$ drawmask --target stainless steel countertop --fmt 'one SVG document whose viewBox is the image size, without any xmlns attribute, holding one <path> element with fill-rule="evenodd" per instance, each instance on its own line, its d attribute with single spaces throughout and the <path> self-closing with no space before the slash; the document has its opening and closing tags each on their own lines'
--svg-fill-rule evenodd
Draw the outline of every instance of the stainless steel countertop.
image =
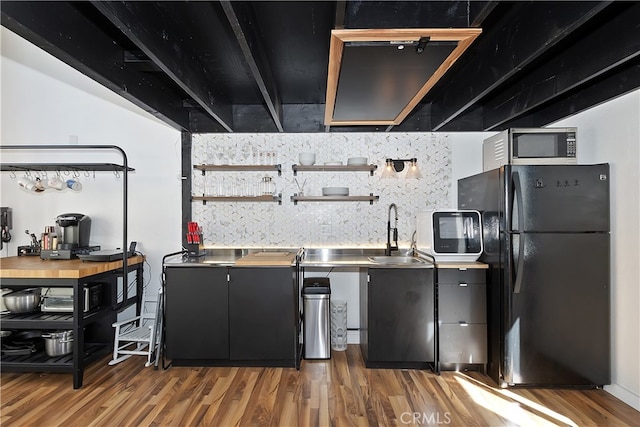
<svg viewBox="0 0 640 427">
<path fill-rule="evenodd" d="M 385 248 L 304 248 L 302 253 L 301 268 L 322 268 L 326 267 L 333 268 L 347 267 L 364 268 L 434 268 L 433 264 L 425 258 L 419 258 L 424 262 L 400 263 L 380 263 L 372 261 L 369 257 L 384 256 Z M 286 251 L 297 253 L 302 248 L 279 248 L 233 249 L 218 248 L 214 249 L 207 249 L 205 255 L 200 257 L 187 258 L 177 255 L 165 261 L 165 266 L 191 266 L 214 267 L 234 266 L 237 260 L 251 253 L 271 251 L 275 252 Z M 409 249 L 402 249 L 396 254 L 403 255 L 407 253 Z"/>
</svg>

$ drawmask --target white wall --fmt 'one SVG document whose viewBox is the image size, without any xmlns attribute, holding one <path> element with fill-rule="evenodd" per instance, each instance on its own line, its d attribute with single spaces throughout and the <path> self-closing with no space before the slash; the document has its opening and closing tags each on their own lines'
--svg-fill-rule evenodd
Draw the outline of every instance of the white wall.
<svg viewBox="0 0 640 427">
<path fill-rule="evenodd" d="M 612 335 L 612 385 L 604 389 L 640 411 L 640 315 L 638 309 L 640 298 L 640 159 L 640 91 L 636 91 L 556 123 L 551 126 L 576 126 L 578 130 L 578 159 L 580 163 L 611 163 L 611 249 L 612 283 L 611 291 Z"/>
<path fill-rule="evenodd" d="M 66 145 L 76 137 L 79 145 L 118 145 L 126 151 L 130 166 L 136 169 L 129 176 L 129 193 L 128 238 L 138 241 L 138 249 L 147 256 L 148 263 L 145 267 L 145 283 L 151 283 L 154 289 L 160 285 L 161 255 L 181 249 L 181 185 L 179 180 L 181 156 L 180 133 L 162 123 L 135 106 L 2 27 L 1 145 L 57 144 Z M 71 212 L 85 213 L 92 218 L 91 243 L 108 249 L 122 246 L 122 180 L 107 172 L 79 176 L 84 188 L 80 193 L 47 191 L 39 194 L 29 194 L 19 189 L 15 178 L 5 171 L 1 176 L 0 204 L 13 209 L 12 241 L 4 246 L 1 256 L 15 256 L 18 246 L 29 244 L 27 229 L 39 236 L 46 225 L 53 225 L 56 215 Z M 103 163 L 123 163 L 116 152 L 93 153 L 82 150 L 83 154 L 67 153 L 55 161 L 73 160 Z M 10 154 L 4 150 L 1 161 L 10 162 L 50 161 L 52 156 L 38 158 L 35 152 Z"/>
</svg>

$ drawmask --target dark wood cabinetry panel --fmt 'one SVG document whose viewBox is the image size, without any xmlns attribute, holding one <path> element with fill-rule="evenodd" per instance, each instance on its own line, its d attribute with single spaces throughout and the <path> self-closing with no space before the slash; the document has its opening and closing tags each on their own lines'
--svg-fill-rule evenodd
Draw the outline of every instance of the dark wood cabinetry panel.
<svg viewBox="0 0 640 427">
<path fill-rule="evenodd" d="M 400 367 L 427 367 L 428 362 L 434 362 L 434 305 L 433 294 L 434 274 L 432 269 L 394 269 L 377 268 L 369 270 L 369 282 L 364 288 L 366 292 L 362 299 L 361 311 L 366 311 L 365 315 L 360 317 L 367 322 L 361 326 L 363 333 L 362 349 L 367 367 L 383 367 L 393 363 Z"/>
<path fill-rule="evenodd" d="M 295 361 L 297 343 L 298 293 L 295 284 L 295 271 L 290 268 L 231 268 L 229 288 L 229 316 L 230 356 L 232 360 L 265 360 Z"/>
<path fill-rule="evenodd" d="M 229 325 L 227 268 L 177 267 L 166 269 L 166 308 L 165 312 L 166 356 L 171 359 L 186 359 L 193 360 L 216 359 L 229 359 Z"/>
<path fill-rule="evenodd" d="M 438 317 L 439 326 L 438 331 L 439 350 L 438 365 L 441 370 L 483 369 L 487 361 L 487 311 L 486 268 L 453 268 L 439 267 L 437 271 Z"/>
</svg>

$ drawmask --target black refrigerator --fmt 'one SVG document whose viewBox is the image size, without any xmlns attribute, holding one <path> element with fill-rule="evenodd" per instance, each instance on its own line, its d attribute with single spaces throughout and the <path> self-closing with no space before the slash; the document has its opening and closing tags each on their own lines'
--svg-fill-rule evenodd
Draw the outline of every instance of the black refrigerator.
<svg viewBox="0 0 640 427">
<path fill-rule="evenodd" d="M 610 229 L 609 164 L 589 165 L 510 165 L 458 180 L 458 206 L 462 209 L 475 209 L 482 213 L 484 248 L 480 260 L 490 265 L 489 284 L 487 288 L 489 357 L 487 373 L 499 386 L 594 387 L 610 384 Z"/>
</svg>

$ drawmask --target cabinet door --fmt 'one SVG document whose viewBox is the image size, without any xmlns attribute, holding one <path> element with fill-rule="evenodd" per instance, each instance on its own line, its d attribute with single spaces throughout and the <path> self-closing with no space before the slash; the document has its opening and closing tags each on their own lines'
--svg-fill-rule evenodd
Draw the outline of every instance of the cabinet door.
<svg viewBox="0 0 640 427">
<path fill-rule="evenodd" d="M 166 271 L 166 308 L 165 312 L 166 350 L 167 357 L 171 359 L 229 359 L 228 295 L 227 268 L 211 267 L 168 267 Z"/>
<path fill-rule="evenodd" d="M 297 320 L 296 311 L 298 294 L 295 284 L 295 272 L 290 268 L 260 268 L 230 268 L 229 304 L 230 334 L 230 359 L 235 360 L 295 360 L 297 335 Z"/>
<path fill-rule="evenodd" d="M 391 269 L 369 269 L 370 280 L 368 287 L 368 350 L 367 359 L 371 361 L 390 362 L 427 362 L 434 361 L 433 269 Z"/>
</svg>

